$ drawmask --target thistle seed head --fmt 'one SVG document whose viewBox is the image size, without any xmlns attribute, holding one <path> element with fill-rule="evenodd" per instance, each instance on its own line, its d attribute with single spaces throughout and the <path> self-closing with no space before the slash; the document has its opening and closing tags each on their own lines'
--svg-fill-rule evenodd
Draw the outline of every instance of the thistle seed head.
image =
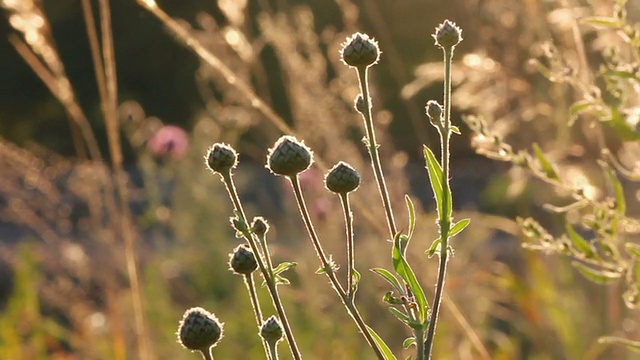
<svg viewBox="0 0 640 360">
<path fill-rule="evenodd" d="M 325 185 L 328 190 L 338 194 L 345 194 L 358 188 L 360 184 L 360 175 L 353 167 L 346 163 L 341 161 L 330 170 L 325 177 Z"/>
<path fill-rule="evenodd" d="M 255 255 L 249 246 L 243 244 L 238 246 L 234 249 L 233 253 L 229 254 L 230 258 L 229 263 L 230 269 L 235 273 L 241 275 L 249 275 L 257 269 L 258 265 L 256 260 Z"/>
<path fill-rule="evenodd" d="M 267 158 L 267 168 L 276 175 L 290 176 L 294 176 L 308 169 L 313 161 L 313 153 L 304 143 L 291 136 L 282 136 L 269 151 Z"/>
<path fill-rule="evenodd" d="M 448 20 L 446 20 L 437 27 L 433 36 L 435 40 L 435 44 L 443 48 L 453 48 L 463 40 L 462 35 L 462 29 L 453 22 Z"/>
<path fill-rule="evenodd" d="M 229 145 L 222 143 L 216 143 L 209 148 L 207 152 L 206 158 L 206 165 L 211 171 L 216 172 L 222 174 L 227 172 L 231 170 L 236 167 L 237 163 L 237 154 L 235 150 Z"/>
<path fill-rule="evenodd" d="M 272 315 L 266 320 L 264 322 L 261 327 L 260 332 L 260 336 L 268 343 L 272 344 L 276 343 L 282 339 L 283 335 L 283 330 L 282 326 L 276 317 Z"/>
<path fill-rule="evenodd" d="M 187 310 L 184 314 L 179 326 L 177 333 L 178 337 L 178 342 L 185 348 L 194 351 L 206 351 L 211 347 L 216 345 L 223 336 L 223 324 L 214 315 L 199 307 L 195 307 Z"/>
<path fill-rule="evenodd" d="M 342 60 L 346 65 L 357 68 L 365 68 L 375 64 L 378 62 L 380 54 L 381 53 L 377 42 L 366 34 L 356 33 L 346 39 L 346 41 L 342 44 L 341 55 Z"/>
</svg>

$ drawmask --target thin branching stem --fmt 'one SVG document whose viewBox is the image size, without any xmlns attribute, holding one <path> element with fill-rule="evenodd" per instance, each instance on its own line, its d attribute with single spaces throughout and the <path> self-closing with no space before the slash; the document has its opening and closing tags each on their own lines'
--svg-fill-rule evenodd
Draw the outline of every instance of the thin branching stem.
<svg viewBox="0 0 640 360">
<path fill-rule="evenodd" d="M 274 278 L 272 269 L 267 267 L 259 250 L 259 247 L 251 233 L 243 234 L 256 256 L 257 263 L 266 283 L 271 299 L 281 321 L 290 350 L 294 359 L 298 360 L 302 359 L 301 355 L 296 342 L 283 305 L 280 298 Z M 235 187 L 232 177 L 231 172 L 227 171 L 226 173 L 221 174 L 228 193 L 236 212 L 244 223 L 247 224 L 247 218 L 245 214 Z"/>
<path fill-rule="evenodd" d="M 386 184 L 379 157 L 378 149 L 372 117 L 368 81 L 368 67 L 357 68 L 361 92 L 364 102 L 365 108 L 363 114 L 365 125 L 368 145 L 367 144 L 371 159 L 371 162 L 374 174 L 385 211 L 388 228 L 389 229 L 390 239 L 393 239 L 397 230 Z"/>
<path fill-rule="evenodd" d="M 449 141 L 451 133 L 451 67 L 453 52 L 453 47 L 443 47 L 445 68 L 444 85 L 444 121 L 440 129 L 442 178 L 443 190 L 442 211 L 439 215 L 440 234 L 442 241 L 440 245 L 439 266 L 435 295 L 434 296 L 424 349 L 427 358 L 430 358 L 444 288 L 449 251 L 448 248 L 448 235 L 451 224 L 450 212 L 449 205 L 452 203 L 449 182 L 449 160 L 450 156 Z"/>
<path fill-rule="evenodd" d="M 338 280 L 333 268 L 321 244 L 312 222 L 300 186 L 298 176 L 289 176 L 298 207 L 304 223 L 317 255 L 321 262 L 322 269 L 329 279 L 334 289 L 338 294 L 349 314 L 352 318 L 370 346 L 375 353 L 378 359 L 384 359 L 384 356 L 373 338 L 355 304 L 345 291 Z"/>
</svg>

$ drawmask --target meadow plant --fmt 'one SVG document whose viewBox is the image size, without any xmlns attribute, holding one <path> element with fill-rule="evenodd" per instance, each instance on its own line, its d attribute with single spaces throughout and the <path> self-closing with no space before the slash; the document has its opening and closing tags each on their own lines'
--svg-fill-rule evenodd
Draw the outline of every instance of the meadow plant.
<svg viewBox="0 0 640 360">
<path fill-rule="evenodd" d="M 413 203 L 407 194 L 405 199 L 409 214 L 408 228 L 406 232 L 398 230 L 381 164 L 372 113 L 372 104 L 369 87 L 369 70 L 379 61 L 381 52 L 377 42 L 365 34 L 355 33 L 342 44 L 341 62 L 355 70 L 359 81 L 360 93 L 354 101 L 354 108 L 363 117 L 366 137 L 362 140 L 368 151 L 387 224 L 393 271 L 380 268 L 371 269 L 393 287 L 383 297 L 391 313 L 411 330 L 413 334 L 402 343 L 405 349 L 415 345 L 415 359 L 430 359 L 445 283 L 448 259 L 454 252 L 449 240 L 469 225 L 469 219 L 453 222 L 453 203 L 450 185 L 450 138 L 453 133 L 460 134 L 459 129 L 451 123 L 451 67 L 455 46 L 462 41 L 462 30 L 452 22 L 447 20 L 437 27 L 434 35 L 435 43 L 444 53 L 444 105 L 432 100 L 426 103 L 426 115 L 440 136 L 440 159 L 425 145 L 424 152 L 431 188 L 435 196 L 439 236 L 426 251 L 429 257 L 439 255 L 439 269 L 434 295 L 430 305 L 426 293 L 407 259 L 407 250 L 414 233 L 416 216 Z M 278 287 L 290 283 L 283 274 L 297 263 L 288 261 L 274 266 L 267 238 L 268 224 L 264 218 L 256 217 L 250 224 L 236 189 L 233 173 L 238 164 L 238 154 L 231 146 L 223 143 L 216 143 L 209 148 L 205 158 L 206 166 L 214 173 L 219 175 L 226 188 L 233 207 L 233 215 L 230 222 L 238 237 L 244 239 L 245 243 L 237 247 L 230 256 L 230 269 L 244 277 L 267 359 L 278 359 L 277 343 L 284 337 L 294 360 L 302 358 L 290 321 L 286 314 Z M 266 166 L 273 175 L 285 177 L 291 186 L 300 215 L 320 264 L 315 274 L 325 275 L 348 314 L 378 359 L 396 359 L 389 346 L 367 323 L 355 302 L 361 275 L 355 268 L 356 251 L 354 237 L 353 216 L 349 195 L 360 186 L 361 178 L 357 170 L 346 162 L 340 161 L 327 172 L 324 178 L 325 188 L 339 196 L 343 212 L 346 237 L 347 268 L 346 279 L 340 279 L 338 275 L 339 266 L 325 250 L 313 223 L 299 176 L 314 164 L 313 150 L 293 136 L 285 135 L 279 138 L 268 152 Z M 212 358 L 209 347 L 218 341 L 220 336 L 211 338 L 210 331 L 200 330 L 203 326 L 198 321 L 196 332 L 184 330 L 190 315 L 196 310 L 187 311 L 178 331 L 180 343 L 192 350 L 199 350 L 206 359 Z M 252 274 L 255 269 L 259 270 L 276 313 L 265 320 Z M 186 346 L 183 333 L 195 336 L 202 335 L 202 340 L 189 339 L 198 346 Z"/>
</svg>

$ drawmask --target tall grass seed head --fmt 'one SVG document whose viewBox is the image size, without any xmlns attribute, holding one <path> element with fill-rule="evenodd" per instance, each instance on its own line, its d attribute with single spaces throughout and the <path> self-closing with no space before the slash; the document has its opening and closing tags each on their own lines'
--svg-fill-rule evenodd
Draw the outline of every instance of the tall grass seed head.
<svg viewBox="0 0 640 360">
<path fill-rule="evenodd" d="M 179 326 L 177 333 L 178 337 L 178 341 L 183 347 L 192 351 L 205 351 L 216 345 L 223 336 L 223 324 L 212 314 L 200 307 L 196 307 L 187 310 L 184 314 Z"/>
<path fill-rule="evenodd" d="M 361 178 L 358 172 L 353 167 L 346 163 L 341 161 L 332 168 L 325 176 L 325 185 L 328 190 L 338 194 L 345 194 L 355 190 L 359 187 Z"/>
<path fill-rule="evenodd" d="M 207 152 L 206 159 L 206 165 L 211 171 L 223 174 L 231 170 L 236 167 L 238 157 L 236 151 L 229 145 L 222 143 L 216 143 L 209 148 Z"/>
<path fill-rule="evenodd" d="M 267 233 L 269 229 L 269 225 L 267 221 L 263 218 L 259 216 L 258 217 L 254 217 L 254 218 L 251 225 L 252 230 L 258 237 L 262 237 Z"/>
<path fill-rule="evenodd" d="M 435 44 L 443 48 L 453 48 L 463 40 L 462 35 L 462 29 L 453 22 L 449 20 L 445 20 L 445 21 L 435 28 L 435 33 L 433 36 L 435 40 Z"/>
<path fill-rule="evenodd" d="M 276 343 L 282 339 L 283 335 L 283 330 L 282 326 L 276 317 L 272 315 L 266 320 L 264 322 L 261 327 L 260 331 L 260 335 L 266 342 L 271 344 Z"/>
<path fill-rule="evenodd" d="M 378 62 L 381 52 L 377 42 L 366 34 L 356 33 L 346 39 L 346 41 L 342 44 L 342 48 L 340 52 L 341 56 L 341 59 L 346 65 L 357 68 L 365 68 L 375 64 Z"/>
<path fill-rule="evenodd" d="M 230 269 L 235 273 L 241 275 L 249 275 L 256 270 L 258 266 L 257 261 L 253 252 L 245 243 L 236 247 L 231 254 L 229 254 L 230 259 L 229 262 Z"/>
<path fill-rule="evenodd" d="M 275 174 L 286 176 L 294 176 L 308 169 L 313 162 L 313 153 L 310 148 L 305 145 L 302 141 L 298 141 L 295 137 L 289 136 L 282 136 L 268 152 L 267 161 L 267 168 Z"/>
</svg>

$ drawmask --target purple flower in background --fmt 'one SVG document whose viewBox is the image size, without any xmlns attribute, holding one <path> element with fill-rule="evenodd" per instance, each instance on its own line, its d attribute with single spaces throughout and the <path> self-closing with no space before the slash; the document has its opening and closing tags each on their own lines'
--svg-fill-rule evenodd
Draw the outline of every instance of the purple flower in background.
<svg viewBox="0 0 640 360">
<path fill-rule="evenodd" d="M 148 149 L 156 156 L 161 157 L 169 155 L 175 159 L 181 158 L 186 152 L 189 144 L 189 140 L 187 132 L 181 128 L 173 125 L 164 125 L 148 140 Z"/>
</svg>

